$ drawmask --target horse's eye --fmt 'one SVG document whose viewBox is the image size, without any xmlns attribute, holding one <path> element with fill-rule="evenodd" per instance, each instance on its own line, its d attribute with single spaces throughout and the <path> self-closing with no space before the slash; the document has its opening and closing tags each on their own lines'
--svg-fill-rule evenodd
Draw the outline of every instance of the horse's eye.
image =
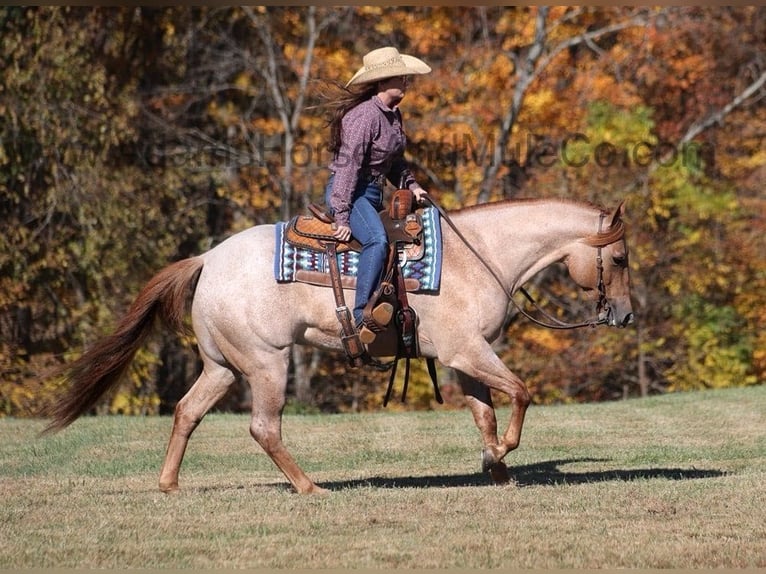
<svg viewBox="0 0 766 574">
<path fill-rule="evenodd" d="M 616 266 L 621 267 L 625 267 L 626 265 L 626 261 L 627 261 L 625 256 L 614 256 L 613 259 L 613 264 Z"/>
</svg>

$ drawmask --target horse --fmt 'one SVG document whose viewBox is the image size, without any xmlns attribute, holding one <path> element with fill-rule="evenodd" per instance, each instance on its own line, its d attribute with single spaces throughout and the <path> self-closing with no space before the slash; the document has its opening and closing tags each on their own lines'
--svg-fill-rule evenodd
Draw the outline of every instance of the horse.
<svg viewBox="0 0 766 574">
<path fill-rule="evenodd" d="M 342 351 L 338 322 L 330 288 L 302 283 L 278 283 L 273 276 L 276 224 L 263 224 L 238 232 L 203 254 L 169 264 L 149 280 L 111 334 L 102 338 L 64 369 L 67 389 L 49 411 L 50 421 L 44 432 L 58 432 L 89 411 L 103 395 L 116 386 L 159 319 L 168 328 L 183 332 L 189 312 L 203 367 L 197 379 L 176 406 L 172 429 L 159 479 L 159 490 L 170 493 L 179 490 L 179 473 L 190 436 L 206 414 L 237 380 L 244 379 L 250 385 L 252 400 L 249 432 L 298 493 L 327 492 L 308 477 L 285 447 L 282 438 L 282 413 L 285 403 L 290 348 L 295 344 L 310 345 L 331 351 Z M 623 201 L 615 210 L 605 210 L 589 203 L 558 199 L 514 199 L 488 203 L 449 211 L 450 224 L 442 232 L 443 262 L 439 293 L 409 294 L 410 306 L 417 311 L 420 354 L 454 370 L 482 440 L 482 468 L 497 485 L 510 481 L 504 457 L 519 446 L 525 414 L 532 398 L 524 382 L 505 365 L 492 349 L 512 310 L 513 297 L 531 277 L 552 264 L 563 261 L 571 280 L 600 299 L 601 323 L 622 328 L 633 322 Z M 510 398 L 511 413 L 507 428 L 500 437 L 490 389 L 506 394 Z M 353 291 L 346 291 L 346 299 L 353 299 Z"/>
</svg>

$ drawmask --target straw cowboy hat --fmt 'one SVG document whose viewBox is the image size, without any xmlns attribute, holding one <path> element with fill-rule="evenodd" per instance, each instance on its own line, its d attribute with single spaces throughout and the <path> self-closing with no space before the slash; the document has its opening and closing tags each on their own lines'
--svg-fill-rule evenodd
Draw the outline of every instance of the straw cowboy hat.
<svg viewBox="0 0 766 574">
<path fill-rule="evenodd" d="M 394 47 L 384 47 L 371 51 L 363 57 L 363 65 L 353 76 L 346 85 L 346 87 L 357 84 L 367 83 L 398 76 L 431 73 L 431 68 L 421 60 L 410 55 L 402 54 Z"/>
</svg>

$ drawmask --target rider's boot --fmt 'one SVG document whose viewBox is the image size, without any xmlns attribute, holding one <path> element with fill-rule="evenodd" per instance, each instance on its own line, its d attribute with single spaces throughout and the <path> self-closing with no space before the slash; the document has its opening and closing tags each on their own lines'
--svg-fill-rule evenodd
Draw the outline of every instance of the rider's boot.
<svg viewBox="0 0 766 574">
<path fill-rule="evenodd" d="M 394 308 L 389 302 L 381 302 L 374 307 L 368 314 L 366 309 L 364 318 L 362 322 L 359 326 L 359 334 L 361 342 L 367 345 L 371 344 L 375 339 L 378 333 L 384 330 L 391 320 L 393 315 Z"/>
</svg>

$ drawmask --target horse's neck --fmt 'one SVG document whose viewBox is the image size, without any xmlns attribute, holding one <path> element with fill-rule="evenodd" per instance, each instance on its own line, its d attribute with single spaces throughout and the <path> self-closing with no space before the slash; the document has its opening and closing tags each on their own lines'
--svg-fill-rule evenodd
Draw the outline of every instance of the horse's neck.
<svg viewBox="0 0 766 574">
<path fill-rule="evenodd" d="M 572 244 L 580 238 L 597 230 L 592 228 L 594 216 L 592 209 L 573 203 L 549 200 L 545 201 L 503 202 L 474 208 L 458 213 L 455 222 L 477 249 L 504 279 L 507 287 L 514 290 L 546 267 L 566 257 Z"/>
</svg>

